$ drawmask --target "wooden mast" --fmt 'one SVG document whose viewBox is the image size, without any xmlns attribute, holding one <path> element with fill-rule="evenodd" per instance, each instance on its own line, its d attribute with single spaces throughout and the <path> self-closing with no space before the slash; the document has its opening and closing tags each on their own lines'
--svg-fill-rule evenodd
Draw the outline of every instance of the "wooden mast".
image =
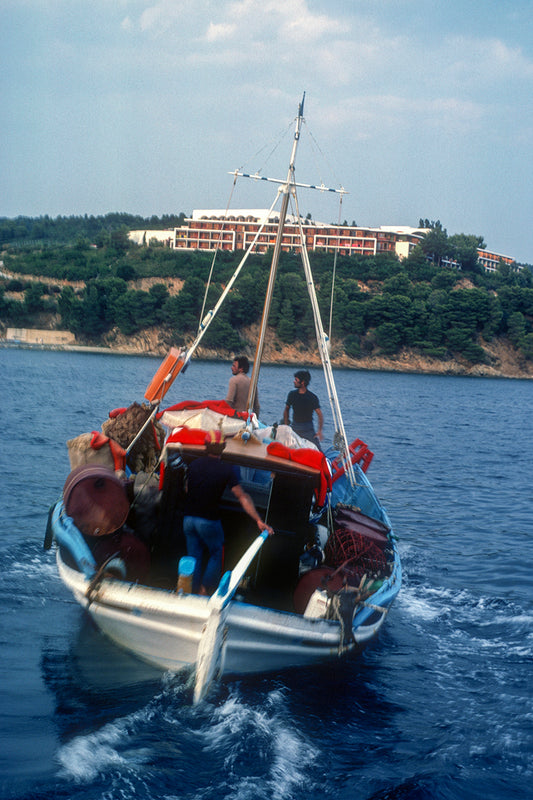
<svg viewBox="0 0 533 800">
<path fill-rule="evenodd" d="M 276 238 L 271 265 L 269 279 L 262 316 L 259 335 L 250 384 L 247 405 L 249 413 L 253 412 L 254 401 L 256 396 L 259 375 L 264 346 L 266 332 L 279 259 L 290 194 L 294 186 L 294 166 L 303 118 L 303 112 L 305 97 L 304 93 L 298 111 L 288 172 L 286 180 L 281 189 L 283 195 Z"/>
</svg>

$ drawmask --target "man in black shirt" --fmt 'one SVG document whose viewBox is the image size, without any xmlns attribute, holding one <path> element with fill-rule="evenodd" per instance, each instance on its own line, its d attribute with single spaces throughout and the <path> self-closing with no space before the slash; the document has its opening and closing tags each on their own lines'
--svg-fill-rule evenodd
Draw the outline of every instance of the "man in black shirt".
<svg viewBox="0 0 533 800">
<path fill-rule="evenodd" d="M 187 544 L 188 555 L 194 557 L 196 561 L 192 585 L 192 593 L 211 594 L 217 587 L 221 577 L 224 533 L 220 518 L 219 505 L 224 491 L 227 485 L 239 501 L 243 509 L 256 523 L 260 531 L 267 530 L 270 536 L 274 531 L 260 517 L 251 498 L 239 484 L 239 476 L 237 468 L 220 459 L 225 443 L 220 431 L 211 431 L 206 437 L 206 455 L 195 459 L 189 466 L 187 476 L 187 493 L 184 510 L 183 528 Z M 208 559 L 204 571 L 202 567 L 204 551 L 208 550 Z"/>
<path fill-rule="evenodd" d="M 293 416 L 292 425 L 293 430 L 300 436 L 314 443 L 320 451 L 320 441 L 323 437 L 322 431 L 323 427 L 323 416 L 318 397 L 307 388 L 311 378 L 310 373 L 306 370 L 302 370 L 295 373 L 294 382 L 295 389 L 288 394 L 284 411 L 284 424 L 289 424 L 289 414 L 291 407 Z M 313 412 L 317 414 L 318 424 L 318 429 L 315 433 L 313 422 Z"/>
</svg>

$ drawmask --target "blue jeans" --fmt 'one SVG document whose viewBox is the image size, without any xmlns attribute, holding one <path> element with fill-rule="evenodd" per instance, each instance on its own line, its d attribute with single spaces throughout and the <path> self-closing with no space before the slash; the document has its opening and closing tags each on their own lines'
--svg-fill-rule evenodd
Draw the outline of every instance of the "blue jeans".
<svg viewBox="0 0 533 800">
<path fill-rule="evenodd" d="M 193 575 L 192 588 L 193 593 L 198 593 L 200 586 L 204 587 L 209 594 L 213 593 L 217 587 L 221 578 L 224 537 L 224 532 L 220 520 L 210 520 L 199 517 L 185 516 L 183 522 L 183 528 L 187 545 L 187 554 L 197 559 Z M 203 560 L 205 550 L 209 551 L 206 567 L 203 571 Z"/>
</svg>

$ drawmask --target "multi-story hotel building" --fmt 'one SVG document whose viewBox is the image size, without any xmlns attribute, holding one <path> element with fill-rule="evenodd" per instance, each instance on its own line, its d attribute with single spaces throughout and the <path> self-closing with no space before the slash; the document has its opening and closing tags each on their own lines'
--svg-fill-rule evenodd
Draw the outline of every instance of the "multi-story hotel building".
<svg viewBox="0 0 533 800">
<path fill-rule="evenodd" d="M 192 216 L 186 219 L 183 226 L 166 231 L 131 231 L 129 236 L 140 244 L 154 237 L 175 249 L 214 251 L 218 249 L 233 251 L 246 250 L 256 238 L 253 252 L 263 253 L 274 246 L 279 218 L 275 212 L 269 215 L 268 210 L 254 209 L 235 210 L 228 216 L 221 210 L 194 210 Z M 401 259 L 406 258 L 429 230 L 404 226 L 367 227 L 348 225 L 327 224 L 306 219 L 301 221 L 308 251 L 336 251 L 340 254 L 370 256 L 386 253 L 394 253 Z M 284 229 L 281 248 L 289 252 L 299 247 L 300 237 L 298 222 L 296 217 L 288 215 Z M 487 271 L 496 271 L 499 261 L 517 267 L 513 258 L 479 249 L 478 253 L 479 261 Z M 458 267 L 458 263 L 447 261 L 448 266 Z"/>
<path fill-rule="evenodd" d="M 260 253 L 265 252 L 275 244 L 278 221 L 277 213 L 271 213 L 258 236 L 258 231 L 268 214 L 267 210 L 242 209 L 234 211 L 228 217 L 221 210 L 195 210 L 191 218 L 185 220 L 185 225 L 174 230 L 174 238 L 170 245 L 176 249 L 213 250 L 218 249 L 233 250 L 246 250 L 257 236 L 253 251 Z M 326 224 L 307 219 L 302 221 L 306 250 L 336 251 L 343 255 L 375 255 L 379 253 L 395 253 L 401 258 L 406 257 L 414 246 L 420 241 L 425 232 L 421 229 L 402 227 L 365 228 L 360 226 Z M 297 220 L 294 216 L 288 215 L 283 234 L 282 248 L 285 252 L 299 248 L 300 236 Z"/>
<path fill-rule="evenodd" d="M 489 272 L 496 272 L 501 261 L 514 269 L 522 269 L 516 263 L 513 258 L 503 255 L 490 252 L 489 251 L 480 249 L 478 252 L 478 261 L 485 270 Z"/>
</svg>

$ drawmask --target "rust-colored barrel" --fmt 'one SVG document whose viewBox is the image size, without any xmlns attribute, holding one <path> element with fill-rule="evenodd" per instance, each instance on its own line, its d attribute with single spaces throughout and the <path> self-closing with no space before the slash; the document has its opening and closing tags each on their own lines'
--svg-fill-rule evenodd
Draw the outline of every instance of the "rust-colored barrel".
<svg viewBox="0 0 533 800">
<path fill-rule="evenodd" d="M 68 476 L 63 489 L 63 501 L 67 514 L 71 517 L 78 528 L 84 535 L 95 536 L 107 535 L 119 529 L 125 523 L 129 509 L 129 505 L 123 482 L 108 468 L 96 465 L 82 465 L 73 470 Z"/>
</svg>

